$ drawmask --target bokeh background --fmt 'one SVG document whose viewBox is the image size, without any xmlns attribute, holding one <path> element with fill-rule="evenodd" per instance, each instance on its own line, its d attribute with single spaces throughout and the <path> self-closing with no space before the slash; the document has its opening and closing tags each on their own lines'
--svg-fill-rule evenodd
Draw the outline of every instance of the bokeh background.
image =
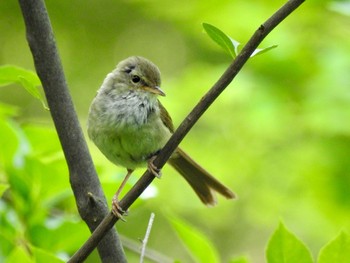
<svg viewBox="0 0 350 263">
<path fill-rule="evenodd" d="M 206 236 L 224 263 L 243 255 L 255 263 L 265 262 L 264 250 L 271 235 L 281 221 L 310 247 L 315 259 L 321 247 L 343 230 L 350 231 L 350 5 L 347 1 L 319 1 L 306 2 L 272 32 L 262 44 L 261 48 L 277 44 L 277 48 L 251 59 L 233 82 L 205 114 L 182 143 L 181 147 L 240 196 L 237 200 L 227 201 L 220 197 L 218 206 L 214 208 L 204 207 L 182 178 L 169 167 L 164 168 L 162 179 L 156 181 L 144 197 L 131 208 L 127 223 L 118 223 L 117 227 L 120 234 L 135 241 L 144 235 L 150 213 L 154 212 L 156 216 L 148 246 L 172 259 L 178 259 L 182 262 L 194 262 L 190 252 L 184 246 L 169 222 L 169 218 L 178 218 Z M 167 1 L 107 1 L 56 1 L 50 0 L 46 2 L 70 91 L 84 131 L 89 105 L 106 74 L 112 70 L 119 61 L 131 55 L 142 55 L 158 65 L 162 73 L 162 88 L 168 95 L 160 100 L 171 114 L 176 127 L 228 66 L 232 59 L 204 33 L 202 22 L 213 24 L 241 43 L 245 43 L 258 26 L 282 5 L 285 1 L 261 0 L 211 1 L 207 0 Z M 0 256 L 5 260 L 13 249 L 11 236 L 18 243 L 28 243 L 64 257 L 78 248 L 89 233 L 77 214 L 64 161 L 49 113 L 18 84 L 0 87 L 0 102 L 7 105 L 6 125 L 0 130 L 0 138 L 16 150 L 24 139 L 28 144 L 21 172 L 17 171 L 13 161 L 18 151 L 13 149 L 12 154 L 2 154 L 0 180 L 14 187 L 11 194 L 5 193 L 0 203 L 1 223 L 6 242 L 2 243 Z M 11 64 L 34 70 L 32 58 L 25 37 L 24 24 L 17 1 L 0 1 L 0 65 Z M 125 171 L 109 163 L 89 141 L 90 149 L 108 200 L 112 197 Z M 136 261 L 137 255 L 127 250 L 130 262 Z M 139 170 L 129 183 L 134 183 L 143 170 Z M 97 262 L 97 254 L 93 254 L 87 262 Z"/>
</svg>

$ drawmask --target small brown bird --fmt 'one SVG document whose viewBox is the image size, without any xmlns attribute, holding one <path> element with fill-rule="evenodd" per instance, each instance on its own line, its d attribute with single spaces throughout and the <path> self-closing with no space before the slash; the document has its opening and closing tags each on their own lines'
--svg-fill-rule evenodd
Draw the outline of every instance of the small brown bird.
<svg viewBox="0 0 350 263">
<path fill-rule="evenodd" d="M 127 168 L 127 174 L 122 184 L 113 198 L 113 211 L 115 215 L 119 216 L 118 196 L 125 183 L 131 174 L 136 168 L 148 165 L 148 169 L 158 178 L 159 171 L 152 162 L 157 154 L 166 143 L 174 131 L 174 127 L 170 116 L 157 97 L 166 95 L 160 88 L 161 81 L 159 68 L 150 61 L 141 57 L 134 56 L 121 61 L 113 71 L 108 74 L 92 103 L 90 107 L 88 119 L 88 135 L 104 155 L 113 163 Z M 204 204 L 212 206 L 216 204 L 215 191 L 229 199 L 234 198 L 234 193 L 212 176 L 178 147 L 167 163 L 172 166 L 181 174 L 190 185 Z"/>
</svg>

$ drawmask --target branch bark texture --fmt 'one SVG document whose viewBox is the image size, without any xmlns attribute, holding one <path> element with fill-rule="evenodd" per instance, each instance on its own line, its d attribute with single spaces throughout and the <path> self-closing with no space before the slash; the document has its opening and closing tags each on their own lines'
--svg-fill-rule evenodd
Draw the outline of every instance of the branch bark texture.
<svg viewBox="0 0 350 263">
<path fill-rule="evenodd" d="M 182 140 L 202 115 L 222 92 L 232 81 L 250 57 L 253 52 L 268 34 L 281 22 L 306 0 L 291 0 L 286 3 L 258 28 L 239 54 L 219 79 L 212 87 L 202 98 L 181 124 L 158 155 L 154 162 L 158 168 L 162 168 Z M 71 259 L 69 262 L 79 262 L 87 257 L 92 251 L 110 228 L 112 228 L 118 219 L 110 212 L 107 216 L 97 228 L 89 239 Z M 138 181 L 119 203 L 122 209 L 126 211 L 148 186 L 153 181 L 154 177 L 152 174 L 146 171 Z"/>
<path fill-rule="evenodd" d="M 43 0 L 19 0 L 19 2 L 25 22 L 27 39 L 32 53 L 37 73 L 42 83 L 47 101 L 65 156 L 69 170 L 71 186 L 75 196 L 79 213 L 88 226 L 91 232 L 94 231 L 105 215 L 108 214 L 108 206 L 98 178 L 81 129 L 67 86 L 57 49 L 48 14 Z M 112 226 L 98 245 L 98 251 L 101 258 L 102 262 L 126 262 L 125 256 L 120 242 L 116 232 L 111 230 Z"/>
</svg>

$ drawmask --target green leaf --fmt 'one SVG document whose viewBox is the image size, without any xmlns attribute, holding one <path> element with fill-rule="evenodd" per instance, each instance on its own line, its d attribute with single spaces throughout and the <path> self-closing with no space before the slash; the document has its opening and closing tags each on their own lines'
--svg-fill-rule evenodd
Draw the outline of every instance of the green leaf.
<svg viewBox="0 0 350 263">
<path fill-rule="evenodd" d="M 0 86 L 3 86 L 8 85 L 14 83 L 18 83 L 20 82 L 19 77 L 23 78 L 32 83 L 32 85 L 36 86 L 40 86 L 41 84 L 40 80 L 36 74 L 32 71 L 28 70 L 12 65 L 3 65 L 5 66 L 0 66 Z"/>
<path fill-rule="evenodd" d="M 176 232 L 186 247 L 197 262 L 215 263 L 220 262 L 219 258 L 218 253 L 211 242 L 200 232 L 193 227 L 181 220 L 173 217 L 171 220 L 171 223 Z"/>
<path fill-rule="evenodd" d="M 318 263 L 348 263 L 350 258 L 350 236 L 342 231 L 337 237 L 322 248 L 319 255 Z"/>
<path fill-rule="evenodd" d="M 0 67 L 0 87 L 15 83 L 22 85 L 27 91 L 30 94 L 37 99 L 40 100 L 44 108 L 48 110 L 48 108 L 45 104 L 45 102 L 38 88 L 41 84 L 40 80 L 37 75 L 33 72 L 16 66 L 10 65 L 5 65 Z"/>
<path fill-rule="evenodd" d="M 206 32 L 212 40 L 218 44 L 227 52 L 234 58 L 238 55 L 239 51 L 239 49 L 238 49 L 241 44 L 227 35 L 215 26 L 205 23 L 203 23 L 203 27 Z M 277 45 L 273 45 L 266 48 L 260 48 L 255 50 L 250 57 L 254 57 L 254 56 L 262 54 L 268 51 L 277 47 Z"/>
<path fill-rule="evenodd" d="M 270 46 L 266 48 L 260 49 L 256 49 L 252 54 L 250 57 L 254 57 L 254 56 L 262 54 L 268 51 L 277 47 L 279 45 L 273 45 L 271 46 Z"/>
<path fill-rule="evenodd" d="M 280 223 L 279 227 L 272 236 L 268 244 L 266 255 L 268 263 L 296 263 L 294 262 L 303 263 L 311 263 L 313 262 L 311 254 L 307 247 L 293 234 L 286 229 L 284 225 Z"/>
<path fill-rule="evenodd" d="M 229 54 L 234 58 L 237 56 L 238 52 L 238 48 L 240 44 L 240 43 L 226 35 L 226 34 L 219 29 L 212 25 L 205 23 L 203 23 L 203 27 L 204 29 L 211 39 L 219 45 Z"/>
<path fill-rule="evenodd" d="M 42 104 L 42 105 L 45 110 L 49 110 L 49 109 L 46 105 L 41 93 L 40 92 L 38 88 L 31 82 L 27 79 L 21 76 L 19 76 L 18 79 L 21 84 L 27 91 L 30 94 L 35 98 L 39 100 Z"/>
</svg>

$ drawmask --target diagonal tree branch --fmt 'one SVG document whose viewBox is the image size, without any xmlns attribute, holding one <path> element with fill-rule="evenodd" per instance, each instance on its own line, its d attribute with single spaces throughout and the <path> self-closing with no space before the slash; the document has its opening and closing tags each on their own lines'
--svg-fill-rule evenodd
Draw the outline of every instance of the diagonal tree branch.
<svg viewBox="0 0 350 263">
<path fill-rule="evenodd" d="M 33 57 L 37 73 L 42 83 L 50 110 L 68 165 L 70 177 L 70 182 L 76 199 L 79 212 L 81 216 L 88 226 L 91 232 L 96 228 L 106 214 L 108 214 L 108 206 L 88 150 L 67 86 L 54 38 L 50 22 L 43 0 L 19 0 L 26 27 L 27 38 Z M 111 229 L 112 225 L 98 246 L 98 251 L 101 258 L 102 262 L 126 262 L 125 256 L 120 242 L 116 232 Z"/>
<path fill-rule="evenodd" d="M 154 163 L 158 168 L 162 168 L 173 152 L 189 131 L 203 114 L 221 93 L 231 82 L 248 60 L 250 56 L 266 36 L 281 22 L 306 0 L 289 0 L 282 7 L 260 26 L 250 39 L 236 58 L 219 79 L 184 120 L 172 136 L 154 161 Z M 110 212 L 107 216 L 97 228 L 86 242 L 73 256 L 69 262 L 82 262 L 92 251 L 110 228 L 112 228 L 118 219 Z M 148 186 L 153 181 L 154 177 L 150 172 L 146 171 L 138 181 L 119 203 L 122 209 L 126 211 Z"/>
</svg>

